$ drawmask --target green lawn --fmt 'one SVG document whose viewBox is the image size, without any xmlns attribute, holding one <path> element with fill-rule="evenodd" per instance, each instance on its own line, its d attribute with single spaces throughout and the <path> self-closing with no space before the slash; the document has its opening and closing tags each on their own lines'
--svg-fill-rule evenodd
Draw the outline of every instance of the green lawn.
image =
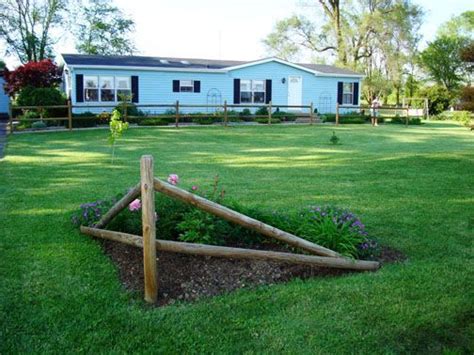
<svg viewBox="0 0 474 355">
<path fill-rule="evenodd" d="M 327 126 L 267 127 L 152 129 L 130 129 L 120 143 L 116 164 L 112 167 L 104 130 L 18 135 L 10 137 L 4 160 L 0 161 L 0 353 L 37 352 L 134 352 L 297 353 L 443 353 L 472 353 L 474 333 L 473 220 L 474 204 L 474 134 L 453 123 L 437 122 L 415 127 L 354 125 L 336 128 Z M 361 216 L 371 233 L 384 243 L 402 250 L 409 258 L 404 264 L 388 264 L 376 273 L 362 273 L 336 278 L 318 278 L 242 291 L 190 304 L 182 304 L 161 308 L 149 308 L 143 304 L 139 295 L 128 293 L 122 289 L 114 266 L 102 252 L 97 242 L 79 234 L 69 223 L 71 213 L 82 203 L 113 195 L 136 183 L 139 178 L 139 159 L 142 154 L 154 154 L 156 175 L 163 177 L 176 172 L 186 185 L 201 184 L 219 174 L 229 196 L 239 199 L 243 204 L 290 209 L 316 203 L 329 203 L 350 208 Z M 341 140 L 341 145 L 331 146 L 328 141 L 334 129 Z"/>
</svg>

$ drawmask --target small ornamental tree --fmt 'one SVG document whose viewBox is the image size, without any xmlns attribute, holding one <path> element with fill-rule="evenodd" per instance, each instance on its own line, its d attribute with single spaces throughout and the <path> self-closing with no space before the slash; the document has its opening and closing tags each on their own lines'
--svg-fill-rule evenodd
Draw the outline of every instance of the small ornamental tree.
<svg viewBox="0 0 474 355">
<path fill-rule="evenodd" d="M 6 69 L 4 70 L 5 90 L 8 95 L 13 96 L 19 93 L 23 89 L 27 87 L 40 88 L 48 88 L 57 87 L 61 81 L 61 74 L 59 69 L 49 58 L 38 62 L 29 62 L 12 71 Z"/>
<path fill-rule="evenodd" d="M 110 130 L 108 139 L 109 143 L 112 147 L 112 164 L 114 163 L 115 153 L 115 146 L 116 142 L 128 128 L 128 123 L 121 120 L 121 116 L 120 112 L 115 108 L 112 113 L 109 125 Z"/>
</svg>

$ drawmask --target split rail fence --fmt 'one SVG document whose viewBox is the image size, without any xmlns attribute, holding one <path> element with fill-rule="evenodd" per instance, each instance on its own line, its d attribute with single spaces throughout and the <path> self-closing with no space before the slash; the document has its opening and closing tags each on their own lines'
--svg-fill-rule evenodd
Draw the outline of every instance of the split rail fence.
<svg viewBox="0 0 474 355">
<path fill-rule="evenodd" d="M 339 105 L 341 104 L 336 103 L 336 126 L 339 126 L 340 123 L 341 109 L 345 109 L 353 111 L 367 112 L 371 116 L 374 114 L 381 115 L 385 115 L 389 112 L 389 116 L 393 116 L 397 115 L 405 119 L 405 126 L 408 126 L 410 122 L 410 117 L 417 117 L 421 116 L 424 118 L 429 118 L 427 104 L 425 108 L 417 110 L 407 106 L 400 107 L 386 106 L 381 106 L 374 109 L 369 106 Z"/>
<path fill-rule="evenodd" d="M 123 243 L 143 249 L 144 283 L 144 299 L 150 303 L 156 303 L 158 294 L 158 271 L 156 254 L 157 250 L 169 252 L 217 257 L 271 260 L 283 262 L 304 264 L 323 267 L 359 270 L 377 270 L 380 266 L 378 262 L 372 261 L 356 260 L 343 257 L 334 251 L 269 225 L 199 196 L 162 181 L 154 176 L 154 166 L 153 157 L 149 155 L 141 156 L 140 167 L 141 182 L 136 185 L 107 212 L 94 227 L 81 226 L 81 232 L 87 235 L 100 238 Z M 156 239 L 155 191 L 191 205 L 206 212 L 255 231 L 267 237 L 276 239 L 313 255 L 280 252 L 189 243 Z M 142 202 L 142 236 L 112 231 L 104 229 L 110 221 L 140 195 Z"/>
<path fill-rule="evenodd" d="M 306 124 L 314 125 L 316 118 L 313 102 L 308 105 L 277 105 L 270 102 L 266 104 L 227 104 L 227 100 L 221 105 L 195 104 L 182 104 L 177 100 L 174 104 L 137 104 L 132 106 L 146 111 L 159 110 L 165 110 L 172 111 L 172 114 L 147 113 L 143 116 L 132 116 L 129 111 L 132 105 L 128 103 L 123 103 L 122 108 L 124 122 L 133 120 L 138 122 L 145 119 L 156 118 L 171 120 L 176 128 L 184 124 L 185 120 L 205 118 L 221 119 L 220 123 L 225 126 L 229 125 L 233 118 L 257 120 L 262 120 L 270 126 L 273 118 L 280 117 L 272 110 L 281 109 L 289 109 L 291 114 L 299 118 L 307 118 Z M 32 110 L 37 111 L 39 118 L 21 118 L 21 121 L 29 122 L 42 121 L 66 121 L 68 130 L 73 130 L 74 121 L 97 119 L 97 116 L 74 115 L 73 110 L 78 109 L 83 111 L 98 110 L 109 112 L 117 106 L 93 105 L 73 105 L 69 99 L 66 105 L 36 106 L 9 106 L 9 133 L 14 132 L 14 123 L 20 120 L 17 115 L 18 111 Z M 407 126 L 413 111 L 410 107 L 393 107 L 386 106 L 375 109 L 379 113 L 385 114 L 389 112 L 404 118 Z M 341 125 L 341 110 L 360 111 L 371 114 L 371 106 L 336 105 L 335 126 Z M 267 109 L 267 115 L 260 115 L 242 116 L 233 109 L 246 109 Z M 202 109 L 213 110 L 213 112 L 195 114 L 184 112 L 190 109 Z M 48 110 L 55 110 L 60 112 L 59 117 L 44 117 Z M 427 115 L 423 110 L 423 116 Z"/>
<path fill-rule="evenodd" d="M 272 119 L 278 117 L 273 111 L 277 109 L 289 109 L 291 114 L 309 119 L 307 123 L 311 125 L 315 122 L 314 106 L 312 102 L 308 105 L 277 105 L 270 102 L 267 104 L 228 104 L 226 100 L 222 105 L 198 104 L 181 104 L 178 100 L 173 104 L 136 104 L 122 103 L 123 120 L 127 122 L 133 119 L 137 121 L 151 118 L 172 119 L 176 128 L 183 124 L 185 119 L 206 118 L 211 117 L 215 119 L 220 119 L 222 124 L 226 126 L 235 118 L 243 119 L 247 118 L 252 120 L 261 119 L 265 121 L 268 125 L 272 125 Z M 21 118 L 21 121 L 29 122 L 42 121 L 66 121 L 68 130 L 73 130 L 73 122 L 79 120 L 88 120 L 97 118 L 97 116 L 86 116 L 82 115 L 78 116 L 73 113 L 73 109 L 79 109 L 84 112 L 95 110 L 102 110 L 102 112 L 109 112 L 120 104 L 116 106 L 96 105 L 73 105 L 69 99 L 66 105 L 36 106 L 9 106 L 9 126 L 10 132 L 14 132 L 14 122 L 19 120 L 17 113 L 26 110 L 33 110 L 37 112 L 39 117 L 35 118 Z M 268 113 L 264 115 L 257 115 L 243 116 L 239 114 L 236 115 L 234 109 L 247 109 L 257 109 L 266 108 Z M 132 116 L 129 111 L 132 106 L 145 112 L 145 116 Z M 203 109 L 212 110 L 212 112 L 195 114 L 184 112 L 190 109 Z M 62 112 L 58 117 L 46 117 L 47 110 L 54 110 Z M 152 113 L 146 113 L 154 110 L 163 110 L 172 111 L 172 114 Z"/>
</svg>

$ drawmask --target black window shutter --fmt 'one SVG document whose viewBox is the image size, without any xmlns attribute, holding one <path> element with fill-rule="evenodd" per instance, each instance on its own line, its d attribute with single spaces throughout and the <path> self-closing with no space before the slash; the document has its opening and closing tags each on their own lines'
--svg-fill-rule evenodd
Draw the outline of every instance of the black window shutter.
<svg viewBox="0 0 474 355">
<path fill-rule="evenodd" d="M 358 82 L 354 82 L 353 87 L 353 105 L 358 105 L 359 91 L 359 84 Z"/>
<path fill-rule="evenodd" d="M 240 104 L 240 79 L 234 79 L 234 104 Z"/>
<path fill-rule="evenodd" d="M 131 76 L 131 83 L 132 101 L 134 103 L 138 103 L 139 101 L 139 77 L 137 76 Z"/>
<path fill-rule="evenodd" d="M 265 87 L 266 92 L 265 103 L 269 104 L 268 103 L 272 100 L 272 81 L 271 79 L 267 79 L 265 85 L 266 83 L 266 89 Z"/>
<path fill-rule="evenodd" d="M 343 103 L 343 82 L 338 82 L 337 95 L 337 100 L 338 104 L 342 105 Z"/>
<path fill-rule="evenodd" d="M 196 93 L 200 93 L 201 85 L 200 81 L 195 81 L 193 82 L 194 84 L 194 92 Z"/>
<path fill-rule="evenodd" d="M 76 92 L 76 102 L 84 102 L 84 94 L 83 87 L 84 89 L 83 75 L 81 74 L 76 74 L 75 78 Z"/>
<path fill-rule="evenodd" d="M 180 87 L 179 80 L 173 80 L 173 92 L 179 92 L 180 90 L 179 91 Z"/>
</svg>

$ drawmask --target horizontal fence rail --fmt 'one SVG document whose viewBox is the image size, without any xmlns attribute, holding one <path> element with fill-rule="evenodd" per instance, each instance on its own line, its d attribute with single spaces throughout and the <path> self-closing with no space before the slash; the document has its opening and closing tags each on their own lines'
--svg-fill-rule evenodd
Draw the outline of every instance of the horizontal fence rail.
<svg viewBox="0 0 474 355">
<path fill-rule="evenodd" d="M 157 125 L 166 126 L 173 125 L 177 128 L 181 125 L 193 123 L 205 125 L 210 124 L 220 124 L 226 126 L 230 123 L 241 122 L 250 122 L 270 125 L 274 123 L 295 121 L 299 123 L 308 123 L 312 125 L 317 119 L 313 104 L 301 105 L 275 104 L 271 102 L 264 104 L 228 104 L 226 100 L 221 104 L 192 104 L 176 102 L 168 104 L 135 104 L 128 102 L 124 102 L 116 104 L 79 104 L 73 105 L 69 99 L 66 105 L 22 106 L 9 106 L 9 132 L 13 132 L 17 125 L 20 129 L 22 122 L 27 128 L 33 121 L 56 122 L 57 126 L 65 124 L 68 129 L 87 127 L 93 127 L 97 124 L 106 124 L 110 117 L 110 112 L 116 108 L 120 108 L 123 120 L 141 125 Z M 411 116 L 417 116 L 420 110 L 414 110 L 408 107 L 381 106 L 375 109 L 369 106 L 360 105 L 359 106 L 336 104 L 335 125 L 339 126 L 341 119 L 341 110 L 364 111 L 373 116 L 394 112 L 405 119 L 405 124 L 408 125 Z M 266 109 L 265 114 L 251 113 L 247 115 L 242 112 L 246 109 Z M 188 110 L 193 108 L 211 110 L 210 112 L 200 112 L 192 113 Z M 26 111 L 34 111 L 38 118 L 25 115 Z M 93 110 L 100 111 L 91 115 L 84 114 Z M 136 115 L 137 109 L 144 114 Z M 146 123 L 146 120 L 157 121 Z M 422 116 L 427 117 L 424 110 Z M 82 111 L 75 114 L 74 110 Z"/>
<path fill-rule="evenodd" d="M 80 121 L 93 120 L 107 122 L 111 111 L 116 108 L 120 108 L 124 121 L 133 121 L 139 124 L 146 119 L 155 119 L 168 120 L 168 122 L 163 121 L 160 125 L 173 125 L 177 128 L 181 125 L 190 123 L 195 120 L 208 118 L 211 123 L 196 123 L 205 124 L 217 123 L 226 126 L 231 122 L 236 122 L 240 121 L 264 123 L 271 125 L 275 119 L 294 120 L 298 118 L 306 119 L 311 126 L 315 121 L 314 105 L 298 105 L 276 104 L 270 102 L 266 104 L 228 104 L 226 100 L 221 104 L 183 104 L 178 101 L 171 104 L 136 104 L 125 102 L 112 105 L 104 104 L 87 104 L 73 105 L 69 99 L 66 105 L 22 106 L 16 106 L 10 105 L 9 112 L 9 131 L 14 132 L 14 125 L 23 122 L 27 123 L 39 121 L 60 123 L 66 121 L 68 130 L 74 129 L 74 122 L 78 122 L 77 125 L 82 125 Z M 259 110 L 263 108 L 267 109 L 265 114 L 242 114 L 242 110 L 247 109 Z M 192 108 L 212 110 L 211 112 L 186 113 Z M 34 111 L 38 117 L 24 116 L 25 111 Z M 143 115 L 130 114 L 132 110 L 145 110 Z M 153 109 L 168 109 L 163 113 L 149 112 Z M 88 116 L 83 114 L 92 110 L 103 110 Z M 54 111 L 58 116 L 51 117 L 51 111 Z M 278 111 L 281 109 L 289 109 L 289 112 Z M 80 110 L 84 113 L 74 113 L 74 110 Z M 57 110 L 63 110 L 59 114 Z M 239 108 L 239 112 L 234 111 Z"/>
</svg>

